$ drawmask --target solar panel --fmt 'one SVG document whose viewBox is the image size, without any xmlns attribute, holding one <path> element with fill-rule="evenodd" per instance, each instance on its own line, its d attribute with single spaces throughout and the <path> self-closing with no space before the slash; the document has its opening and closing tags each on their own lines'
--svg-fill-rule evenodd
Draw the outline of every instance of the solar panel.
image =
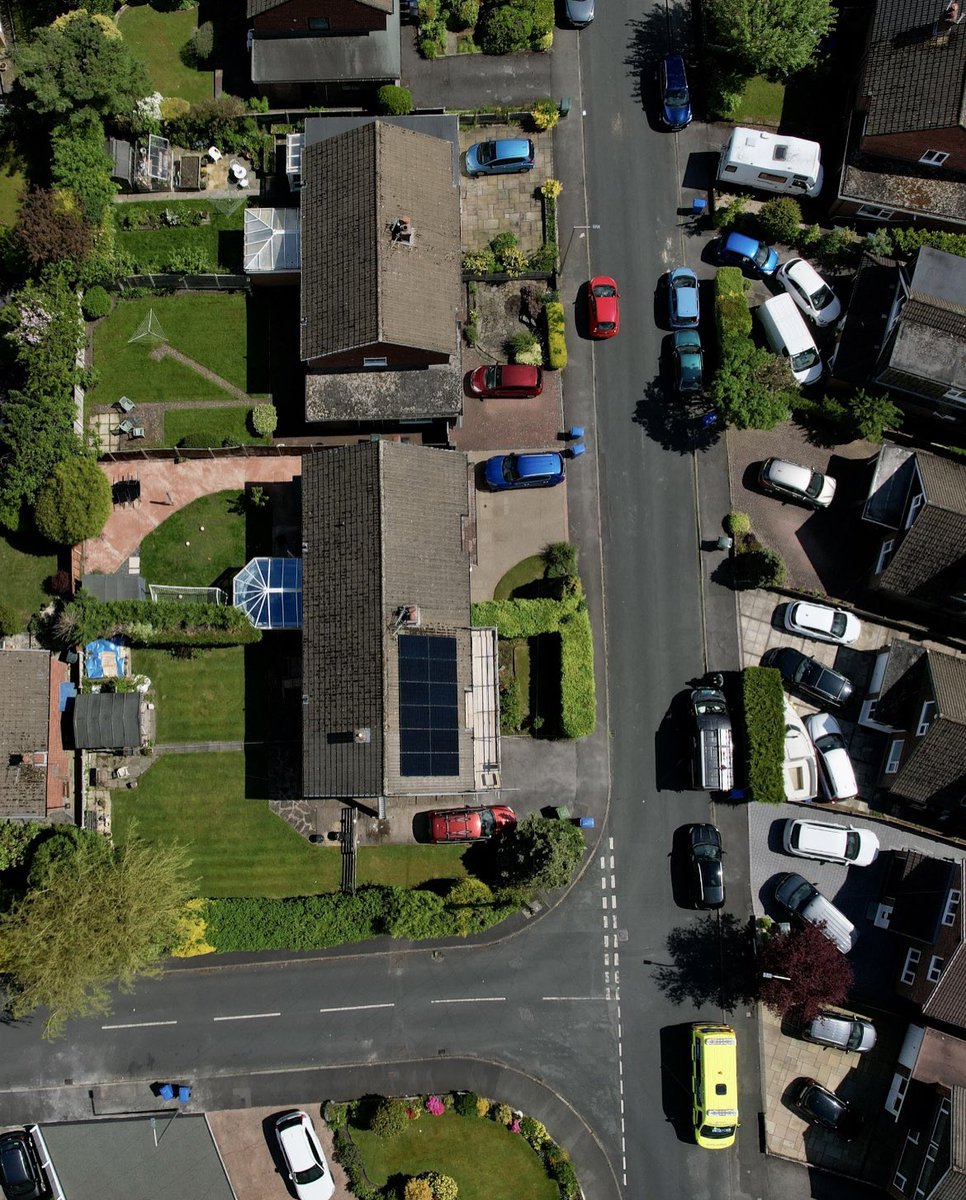
<svg viewBox="0 0 966 1200">
<path fill-rule="evenodd" d="M 233 585 L 233 602 L 235 607 L 242 609 L 257 628 L 268 629 L 296 629 L 302 626 L 302 560 L 297 558 L 257 558 L 252 560 L 236 575 Z"/>
<path fill-rule="evenodd" d="M 408 634 L 398 637 L 400 744 L 400 768 L 402 776 L 454 776 L 459 774 L 459 715 L 456 656 L 457 644 L 456 638 Z"/>
</svg>

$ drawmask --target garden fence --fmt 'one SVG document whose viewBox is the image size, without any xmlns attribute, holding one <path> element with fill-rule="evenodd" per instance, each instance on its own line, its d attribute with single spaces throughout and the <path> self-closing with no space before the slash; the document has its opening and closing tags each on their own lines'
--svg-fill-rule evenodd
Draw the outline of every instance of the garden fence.
<svg viewBox="0 0 966 1200">
<path fill-rule="evenodd" d="M 148 288 L 154 290 L 192 290 L 247 291 L 251 288 L 248 276 L 243 274 L 191 274 L 157 273 L 129 276 L 118 282 L 118 287 L 122 292 L 129 288 Z"/>
</svg>

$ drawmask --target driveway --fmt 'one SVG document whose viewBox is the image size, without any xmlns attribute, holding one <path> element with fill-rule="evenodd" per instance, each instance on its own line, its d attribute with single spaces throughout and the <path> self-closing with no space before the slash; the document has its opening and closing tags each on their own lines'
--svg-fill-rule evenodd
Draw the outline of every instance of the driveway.
<svg viewBox="0 0 966 1200">
<path fill-rule="evenodd" d="M 552 134 L 524 131 L 518 126 L 500 125 L 460 129 L 460 148 L 464 154 L 470 145 L 485 140 L 526 137 L 532 139 L 535 150 L 535 167 L 526 173 L 471 177 L 466 175 L 461 162 L 461 176 L 460 180 L 462 241 L 464 250 L 484 249 L 498 233 L 509 230 L 516 235 L 525 254 L 532 254 L 543 242 L 543 209 L 539 189 L 545 181 L 553 176 Z"/>
</svg>

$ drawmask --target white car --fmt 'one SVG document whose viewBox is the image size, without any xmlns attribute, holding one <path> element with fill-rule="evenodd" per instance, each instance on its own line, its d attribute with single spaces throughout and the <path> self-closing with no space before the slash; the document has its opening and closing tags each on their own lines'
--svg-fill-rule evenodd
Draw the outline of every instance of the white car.
<svg viewBox="0 0 966 1200">
<path fill-rule="evenodd" d="M 808 716 L 805 723 L 818 755 L 820 784 L 824 797 L 831 802 L 853 799 L 858 793 L 857 782 L 840 725 L 831 714 L 821 712 Z"/>
<path fill-rule="evenodd" d="M 870 866 L 878 856 L 880 842 L 872 831 L 856 827 L 808 820 L 786 820 L 783 832 L 783 847 L 786 853 L 796 856 L 859 866 Z"/>
<path fill-rule="evenodd" d="M 861 622 L 850 612 L 829 606 L 800 601 L 787 604 L 784 614 L 784 625 L 787 630 L 802 637 L 838 644 L 849 645 L 855 642 L 861 634 Z"/>
<path fill-rule="evenodd" d="M 841 305 L 831 288 L 806 260 L 796 257 L 785 262 L 776 273 L 776 277 L 797 306 L 820 327 L 832 324 L 841 316 Z"/>
<path fill-rule="evenodd" d="M 818 791 L 818 775 L 815 751 L 803 721 L 786 697 L 784 701 L 785 729 L 783 774 L 786 798 L 790 802 L 807 802 L 816 798 Z"/>
<path fill-rule="evenodd" d="M 280 1149 L 286 1164 L 289 1176 L 299 1200 L 330 1200 L 334 1192 L 334 1182 L 317 1135 L 310 1117 L 302 1110 L 292 1110 L 278 1117 L 274 1123 Z"/>
<path fill-rule="evenodd" d="M 813 508 L 827 508 L 833 500 L 836 489 L 836 480 L 832 477 L 792 462 L 776 458 L 768 458 L 759 470 L 758 482 L 762 489 L 785 500 L 792 500 Z"/>
</svg>

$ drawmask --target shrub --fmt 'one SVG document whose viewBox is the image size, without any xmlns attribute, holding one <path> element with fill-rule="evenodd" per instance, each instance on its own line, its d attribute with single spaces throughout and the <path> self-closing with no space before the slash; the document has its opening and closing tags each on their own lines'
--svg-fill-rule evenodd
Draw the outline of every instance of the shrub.
<svg viewBox="0 0 966 1200">
<path fill-rule="evenodd" d="M 738 555 L 733 561 L 733 582 L 736 589 L 742 590 L 783 586 L 787 579 L 787 569 L 783 559 L 777 551 L 766 547 L 758 547 Z"/>
<path fill-rule="evenodd" d="M 800 231 L 797 241 L 797 246 L 801 251 L 806 253 L 814 250 L 823 237 L 820 225 L 814 224 Z"/>
<path fill-rule="evenodd" d="M 745 730 L 747 784 L 750 798 L 759 802 L 780 804 L 785 801 L 783 772 L 784 754 L 784 693 L 780 673 L 773 668 L 749 667 L 742 672 L 743 715 Z"/>
<path fill-rule="evenodd" d="M 455 1095 L 454 1108 L 457 1114 L 464 1117 L 477 1116 L 477 1104 L 478 1096 L 472 1092 L 462 1092 Z"/>
<path fill-rule="evenodd" d="M 578 575 L 577 558 L 577 548 L 570 542 L 557 542 L 548 545 L 544 550 L 542 555 L 545 565 L 545 577 L 551 579 Z"/>
<path fill-rule="evenodd" d="M 559 105 L 551 98 L 545 98 L 537 101 L 533 104 L 531 112 L 534 125 L 537 130 L 542 131 L 553 129 L 557 124 L 560 118 Z"/>
<path fill-rule="evenodd" d="M 35 516 L 38 531 L 51 542 L 64 545 L 73 545 L 100 533 L 110 515 L 112 507 L 111 487 L 107 477 L 93 458 L 77 456 L 58 463 L 38 494 Z"/>
<path fill-rule="evenodd" d="M 277 411 L 273 403 L 256 405 L 251 411 L 251 417 L 252 425 L 256 433 L 261 436 L 268 436 L 274 433 L 277 426 Z"/>
<path fill-rule="evenodd" d="M 503 1103 L 499 1103 L 493 1106 L 492 1115 L 493 1119 L 497 1124 L 504 1125 L 509 1125 L 513 1118 L 513 1112 L 509 1105 Z"/>
<path fill-rule="evenodd" d="M 422 24 L 417 41 L 418 50 L 423 57 L 430 60 L 444 53 L 446 48 L 446 29 L 444 21 L 439 17 Z"/>
<path fill-rule="evenodd" d="M 837 226 L 821 237 L 817 247 L 817 253 L 822 260 L 832 266 L 847 265 L 857 260 L 861 247 L 861 241 L 857 233 L 851 228 Z"/>
<path fill-rule="evenodd" d="M 84 295 L 82 301 L 82 310 L 86 319 L 93 321 L 107 316 L 111 310 L 111 298 L 103 287 L 96 286 L 89 289 Z"/>
<path fill-rule="evenodd" d="M 541 193 L 545 199 L 557 199 L 563 190 L 562 182 L 554 178 L 548 178 L 541 187 Z"/>
<path fill-rule="evenodd" d="M 554 10 L 554 0 L 533 0 L 533 31 L 531 37 L 531 47 L 536 50 L 544 51 L 551 49 L 555 15 Z"/>
<path fill-rule="evenodd" d="M 584 606 L 573 613 L 561 626 L 561 732 L 564 737 L 573 738 L 589 736 L 596 728 L 596 696 L 594 672 L 593 639 L 589 614 Z"/>
<path fill-rule="evenodd" d="M 329 1100 L 323 1105 L 322 1114 L 328 1125 L 334 1130 L 345 1128 L 348 1122 L 348 1104 Z"/>
<path fill-rule="evenodd" d="M 378 1103 L 372 1117 L 370 1127 L 372 1132 L 383 1138 L 389 1138 L 397 1136 L 404 1131 L 408 1122 L 405 1102 L 399 1097 L 384 1097 Z"/>
<path fill-rule="evenodd" d="M 483 1119 L 487 1117 L 490 1107 L 490 1102 L 486 1098 L 477 1096 L 475 1099 L 475 1111 L 478 1118 Z"/>
<path fill-rule="evenodd" d="M 457 1182 L 452 1177 L 438 1172 L 432 1171 L 427 1174 L 427 1180 L 430 1185 L 435 1200 L 457 1200 L 459 1189 Z"/>
<path fill-rule="evenodd" d="M 579 1182 L 575 1170 L 570 1162 L 561 1157 L 554 1160 L 549 1172 L 560 1187 L 561 1200 L 575 1200 L 579 1193 Z"/>
<path fill-rule="evenodd" d="M 470 274 L 486 275 L 495 273 L 497 268 L 496 256 L 490 247 L 482 250 L 467 252 L 462 258 L 462 269 Z"/>
<path fill-rule="evenodd" d="M 478 21 L 480 4 L 478 0 L 452 0 L 450 7 L 450 24 L 454 31 L 460 31 L 474 27 Z"/>
<path fill-rule="evenodd" d="M 752 332 L 752 318 L 746 298 L 747 284 L 739 268 L 735 267 L 723 267 L 718 270 L 715 280 L 715 320 L 723 353 L 735 342 L 744 343 Z"/>
<path fill-rule="evenodd" d="M 794 245 L 798 237 L 802 221 L 801 209 L 797 200 L 789 196 L 778 196 L 767 201 L 759 211 L 756 218 L 758 226 L 764 239 L 769 242 L 778 242 Z"/>
<path fill-rule="evenodd" d="M 715 229 L 725 232 L 731 229 L 745 210 L 747 202 L 746 197 L 732 197 L 730 202 L 726 204 L 716 202 L 713 209 L 712 224 Z"/>
<path fill-rule="evenodd" d="M 557 265 L 558 251 L 556 241 L 549 237 L 541 245 L 528 259 L 527 263 L 529 270 L 551 273 L 555 270 Z"/>
<path fill-rule="evenodd" d="M 403 1193 L 404 1200 L 433 1200 L 433 1192 L 431 1184 L 427 1178 L 421 1177 L 414 1177 L 406 1180 Z"/>
<path fill-rule="evenodd" d="M 558 301 L 550 301 L 545 307 L 548 336 L 548 351 L 547 358 L 549 369 L 564 369 L 568 362 L 565 332 L 565 319 L 563 305 Z"/>
<path fill-rule="evenodd" d="M 485 54 L 502 55 L 528 48 L 534 31 L 534 18 L 530 11 L 506 4 L 492 7 L 484 18 L 478 31 L 480 44 Z"/>
<path fill-rule="evenodd" d="M 727 532 L 736 538 L 744 535 L 750 532 L 751 528 L 751 520 L 747 513 L 737 511 L 730 512 L 725 520 L 725 525 Z"/>
<path fill-rule="evenodd" d="M 847 411 L 856 435 L 872 442 L 881 443 L 885 430 L 898 430 L 902 423 L 902 414 L 895 404 L 884 394 L 873 394 L 859 389 L 848 403 Z"/>
<path fill-rule="evenodd" d="M 543 351 L 538 337 L 530 331 L 519 331 L 509 339 L 507 344 L 508 352 L 514 362 L 540 366 L 543 362 Z"/>
<path fill-rule="evenodd" d="M 478 311 L 472 308 L 468 315 L 468 319 L 463 329 L 463 334 L 468 346 L 472 347 L 477 345 L 479 338 Z"/>
<path fill-rule="evenodd" d="M 162 265 L 162 270 L 175 274 L 193 274 L 214 273 L 218 271 L 218 264 L 214 261 L 206 250 L 200 246 L 185 246 L 178 248 L 172 249 L 168 258 Z"/>
<path fill-rule="evenodd" d="M 382 923 L 384 930 L 393 937 L 416 940 L 442 936 L 449 932 L 442 898 L 434 892 L 422 889 L 388 888 Z"/>
<path fill-rule="evenodd" d="M 162 122 L 167 124 L 185 116 L 190 110 L 190 103 L 180 97 L 164 97 L 160 103 L 160 110 Z"/>
<path fill-rule="evenodd" d="M 61 569 L 51 575 L 45 582 L 45 588 L 49 594 L 62 597 L 67 596 L 71 593 L 71 577 L 68 571 Z"/>
<path fill-rule="evenodd" d="M 9 636 L 20 632 L 23 628 L 23 623 L 17 611 L 12 606 L 0 601 L 0 636 Z"/>
<path fill-rule="evenodd" d="M 708 74 L 708 88 L 707 103 L 710 117 L 714 119 L 734 120 L 737 107 L 741 100 L 748 78 L 746 73 L 724 65 L 720 59 L 714 59 Z"/>
<path fill-rule="evenodd" d="M 380 111 L 388 115 L 409 115 L 413 109 L 413 100 L 411 91 L 406 87 L 394 85 L 384 85 L 377 91 L 377 100 Z"/>
<path fill-rule="evenodd" d="M 105 602 L 83 592 L 60 612 L 56 633 L 60 644 L 71 645 L 104 637 L 126 636 L 135 644 L 162 647 L 192 645 L 196 646 L 237 645 L 259 641 L 261 634 L 235 606 L 184 602 L 116 601 Z"/>
<path fill-rule="evenodd" d="M 206 21 L 199 25 L 191 35 L 185 48 L 186 56 L 193 64 L 201 66 L 209 63 L 212 57 L 214 49 L 214 30 L 212 22 Z"/>
<path fill-rule="evenodd" d="M 545 1142 L 549 1140 L 549 1134 L 543 1123 L 529 1116 L 524 1116 L 521 1120 L 521 1133 L 525 1139 L 538 1152 Z"/>
</svg>

